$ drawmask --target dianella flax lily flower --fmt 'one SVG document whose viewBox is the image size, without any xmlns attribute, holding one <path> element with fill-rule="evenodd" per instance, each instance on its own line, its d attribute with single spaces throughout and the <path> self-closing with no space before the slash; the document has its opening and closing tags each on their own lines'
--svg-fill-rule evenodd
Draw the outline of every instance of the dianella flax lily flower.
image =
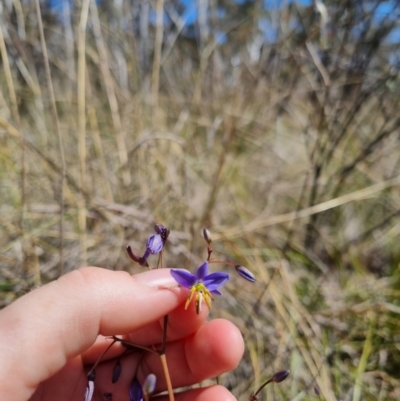
<svg viewBox="0 0 400 401">
<path fill-rule="evenodd" d="M 211 309 L 211 304 L 213 299 L 212 295 L 223 295 L 218 289 L 229 280 L 229 274 L 222 272 L 217 272 L 208 274 L 209 266 L 208 261 L 199 266 L 194 274 L 182 269 L 171 269 L 171 275 L 177 282 L 177 283 L 186 288 L 190 289 L 189 295 L 185 305 L 186 310 L 195 295 L 196 312 L 199 313 L 202 309 L 202 301 L 204 300 L 209 309 Z"/>
</svg>

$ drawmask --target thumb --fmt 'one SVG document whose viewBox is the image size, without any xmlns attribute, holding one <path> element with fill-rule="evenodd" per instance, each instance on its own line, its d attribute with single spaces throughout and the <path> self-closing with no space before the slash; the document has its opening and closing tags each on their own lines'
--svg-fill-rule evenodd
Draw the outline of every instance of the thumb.
<svg viewBox="0 0 400 401">
<path fill-rule="evenodd" d="M 153 270 L 132 276 L 125 272 L 118 272 L 92 267 L 86 267 L 72 272 L 53 282 L 31 292 L 11 304 L 0 312 L 0 394 L 13 394 L 14 399 L 28 399 L 40 383 L 53 375 L 63 367 L 68 360 L 80 354 L 91 346 L 99 334 L 106 335 L 124 334 L 135 330 L 161 318 L 173 310 L 185 299 L 187 292 L 178 288 L 167 269 Z"/>
</svg>

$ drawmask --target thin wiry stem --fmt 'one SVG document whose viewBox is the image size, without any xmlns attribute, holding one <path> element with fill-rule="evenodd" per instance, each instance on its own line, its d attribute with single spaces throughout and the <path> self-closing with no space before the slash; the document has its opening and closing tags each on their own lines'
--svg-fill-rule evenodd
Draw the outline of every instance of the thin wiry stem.
<svg viewBox="0 0 400 401">
<path fill-rule="evenodd" d="M 112 75 L 110 71 L 109 63 L 107 53 L 107 49 L 103 39 L 96 2 L 92 1 L 90 9 L 91 13 L 91 20 L 93 24 L 93 30 L 98 51 L 100 67 L 104 84 L 106 90 L 116 137 L 119 159 L 122 170 L 122 176 L 124 184 L 127 188 L 133 181 L 128 168 L 128 153 L 127 153 L 125 136 L 114 86 Z"/>
<path fill-rule="evenodd" d="M 156 7 L 156 13 L 157 17 L 156 24 L 156 31 L 154 51 L 153 67 L 152 76 L 152 103 L 157 115 L 158 104 L 159 90 L 160 73 L 161 63 L 161 55 L 163 36 L 163 16 L 164 0 L 157 0 Z"/>
<path fill-rule="evenodd" d="M 26 171 L 27 167 L 26 162 L 26 148 L 23 134 L 21 129 L 20 118 L 17 99 L 7 51 L 2 27 L 0 27 L 0 52 L 3 63 L 6 81 L 8 88 L 11 107 L 11 115 L 21 136 L 20 140 L 21 152 L 21 169 L 20 182 L 21 198 L 19 222 L 19 228 L 22 234 L 24 231 L 24 221 L 26 198 Z M 26 242 L 25 244 L 29 248 L 23 247 L 23 268 L 25 272 L 29 273 L 29 263 L 27 259 L 32 259 L 31 256 L 33 252 L 31 247 Z M 35 263 L 34 269 L 35 283 L 36 285 L 40 285 L 40 269 L 38 263 Z M 17 12 L 17 18 L 20 26 L 21 13 Z"/>
<path fill-rule="evenodd" d="M 62 275 L 64 268 L 64 216 L 65 198 L 64 191 L 66 172 L 66 167 L 63 143 L 59 122 L 53 85 L 51 75 L 46 44 L 44 34 L 43 24 L 42 20 L 39 0 L 35 0 L 37 14 L 41 45 L 45 69 L 47 83 L 50 99 L 52 114 L 56 132 L 58 137 L 60 158 L 61 160 L 60 194 L 60 221 L 59 226 L 60 244 L 59 248 L 60 268 L 59 274 Z"/>
<path fill-rule="evenodd" d="M 86 185 L 86 113 L 85 90 L 86 50 L 86 29 L 90 0 L 85 0 L 82 5 L 78 37 L 78 80 L 77 84 L 78 96 L 78 118 L 79 136 L 78 147 L 80 163 L 80 185 L 83 189 Z M 81 262 L 82 266 L 87 264 L 87 248 L 86 225 L 86 220 L 87 218 L 85 197 L 80 195 L 79 204 L 78 220 L 80 241 Z"/>
</svg>

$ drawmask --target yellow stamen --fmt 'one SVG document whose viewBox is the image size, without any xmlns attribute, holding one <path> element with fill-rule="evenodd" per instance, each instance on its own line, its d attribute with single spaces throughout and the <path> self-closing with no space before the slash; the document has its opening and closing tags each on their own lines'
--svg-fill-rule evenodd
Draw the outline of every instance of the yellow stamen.
<svg viewBox="0 0 400 401">
<path fill-rule="evenodd" d="M 200 283 L 196 283 L 190 290 L 187 300 L 185 304 L 185 311 L 193 299 L 194 294 L 196 294 L 195 298 L 195 302 L 196 312 L 198 315 L 202 310 L 202 305 L 203 299 L 208 307 L 211 311 L 211 306 L 213 298 L 210 292 L 204 284 Z"/>
<path fill-rule="evenodd" d="M 189 295 L 185 304 L 185 311 L 188 307 L 188 306 L 190 303 L 196 290 L 195 286 L 193 286 L 190 291 Z"/>
</svg>

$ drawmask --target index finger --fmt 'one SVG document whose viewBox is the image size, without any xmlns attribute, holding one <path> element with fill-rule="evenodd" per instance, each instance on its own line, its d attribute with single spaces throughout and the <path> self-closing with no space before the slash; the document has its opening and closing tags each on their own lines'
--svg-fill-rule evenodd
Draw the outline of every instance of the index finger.
<svg viewBox="0 0 400 401">
<path fill-rule="evenodd" d="M 90 267 L 74 271 L 22 297 L 0 312 L 0 352 L 2 356 L 0 364 L 0 386 L 3 394 L 10 394 L 12 399 L 28 399 L 39 383 L 52 376 L 64 366 L 68 360 L 80 354 L 92 345 L 99 334 L 107 335 L 126 334 L 157 320 L 170 312 L 185 300 L 187 291 L 178 287 L 170 275 L 168 269 L 155 270 L 132 276 L 125 272 L 116 272 L 104 269 Z"/>
</svg>

